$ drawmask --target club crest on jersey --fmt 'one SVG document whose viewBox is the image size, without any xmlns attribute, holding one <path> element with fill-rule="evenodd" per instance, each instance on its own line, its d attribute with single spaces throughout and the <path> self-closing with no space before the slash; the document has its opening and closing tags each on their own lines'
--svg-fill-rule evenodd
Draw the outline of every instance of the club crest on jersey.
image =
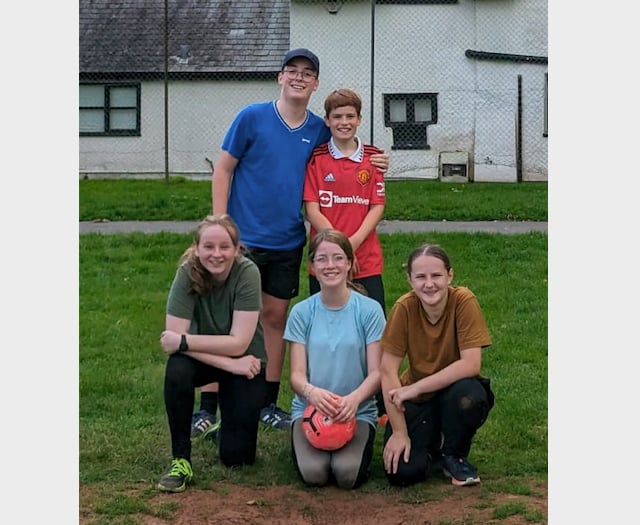
<svg viewBox="0 0 640 525">
<path fill-rule="evenodd" d="M 357 175 L 358 182 L 362 185 L 366 185 L 371 179 L 371 173 L 367 170 L 360 170 Z"/>
</svg>

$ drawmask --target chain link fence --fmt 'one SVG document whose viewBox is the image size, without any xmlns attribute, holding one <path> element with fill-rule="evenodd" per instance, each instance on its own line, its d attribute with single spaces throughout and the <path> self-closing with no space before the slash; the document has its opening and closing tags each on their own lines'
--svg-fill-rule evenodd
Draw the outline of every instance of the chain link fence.
<svg viewBox="0 0 640 525">
<path fill-rule="evenodd" d="M 80 177 L 170 177 L 209 178 L 224 135 L 237 112 L 247 104 L 278 98 L 277 73 L 284 55 L 289 48 L 307 47 L 320 57 L 320 85 L 308 108 L 323 116 L 323 100 L 332 90 L 346 87 L 357 90 L 363 99 L 363 120 L 358 134 L 364 142 L 375 144 L 390 153 L 391 163 L 387 178 L 415 178 L 481 181 L 547 181 L 547 3 L 540 0 L 450 0 L 416 1 L 300 0 L 296 1 L 80 0 L 79 145 Z"/>
</svg>

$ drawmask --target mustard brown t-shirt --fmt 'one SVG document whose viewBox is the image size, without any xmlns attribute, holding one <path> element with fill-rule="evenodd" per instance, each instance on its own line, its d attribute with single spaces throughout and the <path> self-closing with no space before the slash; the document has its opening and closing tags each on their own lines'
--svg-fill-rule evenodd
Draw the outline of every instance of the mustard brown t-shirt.
<svg viewBox="0 0 640 525">
<path fill-rule="evenodd" d="M 460 358 L 460 350 L 476 347 L 484 348 L 491 345 L 491 338 L 483 314 L 476 297 L 467 287 L 449 286 L 447 304 L 441 318 L 434 324 L 430 323 L 419 299 L 413 291 L 406 293 L 397 300 L 388 317 L 381 341 L 382 350 L 403 358 L 407 355 L 409 366 L 400 376 L 400 381 L 403 386 L 412 384 L 439 371 Z M 416 401 L 424 401 L 432 397 L 433 393 L 420 395 Z"/>
</svg>

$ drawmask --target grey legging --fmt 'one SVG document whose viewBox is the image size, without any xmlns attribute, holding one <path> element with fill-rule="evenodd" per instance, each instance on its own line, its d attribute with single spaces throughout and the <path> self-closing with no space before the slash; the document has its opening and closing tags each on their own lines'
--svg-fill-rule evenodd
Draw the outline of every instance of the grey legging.
<svg viewBox="0 0 640 525">
<path fill-rule="evenodd" d="M 375 435 L 375 428 L 367 422 L 358 420 L 356 432 L 352 440 L 339 450 L 333 451 L 325 451 L 314 448 L 305 437 L 301 427 L 303 418 L 295 419 L 292 427 L 291 442 L 293 460 L 299 475 L 304 483 L 315 486 L 323 486 L 334 480 L 339 487 L 349 489 L 356 488 L 367 480 L 369 473 L 369 469 L 372 458 Z"/>
</svg>

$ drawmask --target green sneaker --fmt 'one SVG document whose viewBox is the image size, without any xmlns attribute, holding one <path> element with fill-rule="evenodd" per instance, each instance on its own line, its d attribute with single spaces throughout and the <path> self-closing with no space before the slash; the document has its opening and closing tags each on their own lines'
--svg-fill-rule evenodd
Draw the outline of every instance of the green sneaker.
<svg viewBox="0 0 640 525">
<path fill-rule="evenodd" d="M 172 460 L 171 464 L 161 477 L 157 487 L 159 490 L 167 492 L 182 492 L 186 490 L 186 485 L 191 481 L 193 474 L 191 466 L 188 460 L 181 458 L 177 458 Z"/>
</svg>

